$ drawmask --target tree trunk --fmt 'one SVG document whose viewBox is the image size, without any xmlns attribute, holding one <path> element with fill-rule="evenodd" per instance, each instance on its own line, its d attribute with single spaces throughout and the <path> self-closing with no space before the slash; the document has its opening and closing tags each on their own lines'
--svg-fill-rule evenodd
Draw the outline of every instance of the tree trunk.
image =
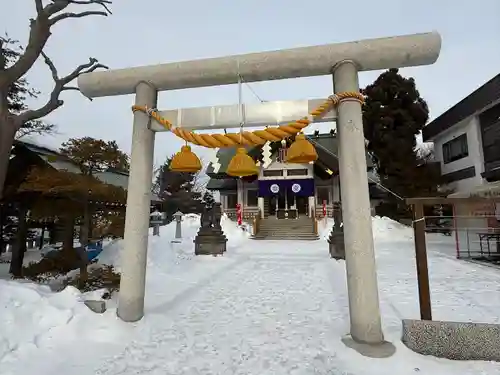
<svg viewBox="0 0 500 375">
<path fill-rule="evenodd" d="M 74 249 L 74 217 L 69 215 L 63 218 L 64 222 L 62 251 L 64 251 L 72 254 Z"/>
<path fill-rule="evenodd" d="M 44 224 L 41 229 L 42 229 L 40 239 L 39 237 L 38 249 L 41 250 L 43 248 L 44 244 L 45 234 L 47 226 Z"/>
<path fill-rule="evenodd" d="M 15 135 L 18 129 L 16 125 L 7 120 L 5 122 L 0 120 L 0 199 L 2 199 L 4 190 L 9 162 L 12 147 L 14 143 Z"/>
<path fill-rule="evenodd" d="M 49 226 L 48 228 L 49 232 L 49 244 L 51 245 L 55 245 L 57 241 L 56 242 L 57 237 L 56 234 L 57 226 L 55 222 L 52 222 Z"/>
<path fill-rule="evenodd" d="M 19 219 L 16 237 L 12 250 L 12 256 L 11 261 L 10 268 L 9 272 L 15 277 L 21 277 L 25 251 L 26 247 L 26 242 L 28 230 L 28 224 L 26 218 L 28 210 L 24 205 L 19 206 L 18 221 Z"/>
<path fill-rule="evenodd" d="M 63 246 L 62 251 L 66 252 L 68 259 L 78 260 L 78 265 L 80 269 L 80 282 L 84 282 L 88 279 L 88 275 L 86 254 L 85 254 L 83 248 L 75 249 L 74 244 L 74 229 L 75 217 L 67 215 L 64 219 L 64 225 Z"/>
<path fill-rule="evenodd" d="M 3 238 L 4 232 L 4 213 L 3 204 L 0 203 L 0 256 L 6 249 L 6 244 Z"/>
<path fill-rule="evenodd" d="M 90 238 L 90 230 L 91 214 L 90 205 L 87 198 L 87 200 L 85 204 L 84 212 L 80 229 L 80 242 L 83 247 L 87 245 L 88 245 Z"/>
</svg>

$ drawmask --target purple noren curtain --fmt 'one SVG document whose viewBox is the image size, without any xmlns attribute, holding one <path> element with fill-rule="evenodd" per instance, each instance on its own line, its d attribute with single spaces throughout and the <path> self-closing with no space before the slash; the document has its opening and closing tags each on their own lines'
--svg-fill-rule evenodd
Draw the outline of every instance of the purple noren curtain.
<svg viewBox="0 0 500 375">
<path fill-rule="evenodd" d="M 313 196 L 315 187 L 314 179 L 298 179 L 276 180 L 258 180 L 259 192 L 259 196 L 262 197 L 271 196 L 288 190 L 294 193 L 298 196 Z"/>
</svg>

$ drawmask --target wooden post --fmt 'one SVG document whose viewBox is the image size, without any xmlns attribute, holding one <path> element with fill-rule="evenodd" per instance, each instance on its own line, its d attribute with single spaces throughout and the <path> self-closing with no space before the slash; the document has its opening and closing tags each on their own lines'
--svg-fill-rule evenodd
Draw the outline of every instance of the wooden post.
<svg viewBox="0 0 500 375">
<path fill-rule="evenodd" d="M 0 254 L 2 254 L 6 248 L 6 244 L 3 239 L 3 226 L 4 228 L 3 219 L 4 216 L 3 211 L 3 203 L 0 203 Z"/>
<path fill-rule="evenodd" d="M 41 230 L 42 228 L 41 235 L 39 240 L 38 249 L 40 250 L 42 249 L 45 243 L 44 242 L 45 234 L 47 225 L 44 223 L 43 222 Z"/>
<path fill-rule="evenodd" d="M 418 202 L 413 204 L 413 211 L 414 223 L 413 221 L 417 272 L 419 298 L 420 314 L 422 320 L 432 320 L 430 292 L 427 258 L 426 243 L 425 225 L 424 208 L 423 203 Z"/>
</svg>

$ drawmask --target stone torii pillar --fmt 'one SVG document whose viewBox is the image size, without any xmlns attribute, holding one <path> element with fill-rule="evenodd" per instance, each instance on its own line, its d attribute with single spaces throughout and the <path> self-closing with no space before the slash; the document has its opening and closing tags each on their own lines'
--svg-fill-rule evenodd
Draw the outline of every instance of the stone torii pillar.
<svg viewBox="0 0 500 375">
<path fill-rule="evenodd" d="M 149 127 L 150 117 L 146 114 L 138 111 L 133 114 L 133 128 L 129 178 L 128 183 L 124 241 L 124 247 L 122 255 L 122 265 L 117 314 L 122 320 L 129 322 L 139 321 L 143 316 L 144 312 L 145 284 L 151 198 L 151 183 L 153 176 L 154 148 L 155 134 Z M 157 91 L 153 84 L 146 82 L 139 82 L 136 87 L 136 93 L 135 104 L 152 108 L 156 108 L 157 102 Z"/>
<path fill-rule="evenodd" d="M 338 106 L 337 132 L 339 140 L 339 165 L 344 236 L 345 244 L 345 256 L 349 302 L 351 335 L 354 340 L 371 344 L 384 342 L 384 337 L 382 332 L 373 238 L 372 231 L 372 221 L 367 172 L 365 141 L 363 130 L 361 103 L 355 99 L 343 99 Z M 359 92 L 358 69 L 355 62 L 350 60 L 344 60 L 335 65 L 332 70 L 335 92 Z"/>
</svg>

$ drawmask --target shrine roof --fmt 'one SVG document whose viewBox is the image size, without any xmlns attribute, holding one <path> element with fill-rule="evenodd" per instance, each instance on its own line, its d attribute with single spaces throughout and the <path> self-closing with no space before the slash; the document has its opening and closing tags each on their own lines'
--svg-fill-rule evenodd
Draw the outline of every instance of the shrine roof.
<svg viewBox="0 0 500 375">
<path fill-rule="evenodd" d="M 337 158 L 338 154 L 338 139 L 335 134 L 328 134 L 310 135 L 307 136 L 310 141 L 315 145 L 318 155 L 318 162 L 323 165 L 333 170 L 338 170 L 338 162 Z M 205 173 L 212 178 L 228 178 L 225 172 L 226 171 L 230 161 L 236 152 L 236 148 L 224 148 L 218 150 L 216 157 L 217 157 L 217 162 L 221 166 L 217 168 L 214 161 L 210 162 Z M 256 160 L 262 159 L 262 146 L 251 147 L 246 147 L 249 154 Z M 373 163 L 367 152 L 367 166 L 370 170 L 373 166 Z"/>
</svg>

